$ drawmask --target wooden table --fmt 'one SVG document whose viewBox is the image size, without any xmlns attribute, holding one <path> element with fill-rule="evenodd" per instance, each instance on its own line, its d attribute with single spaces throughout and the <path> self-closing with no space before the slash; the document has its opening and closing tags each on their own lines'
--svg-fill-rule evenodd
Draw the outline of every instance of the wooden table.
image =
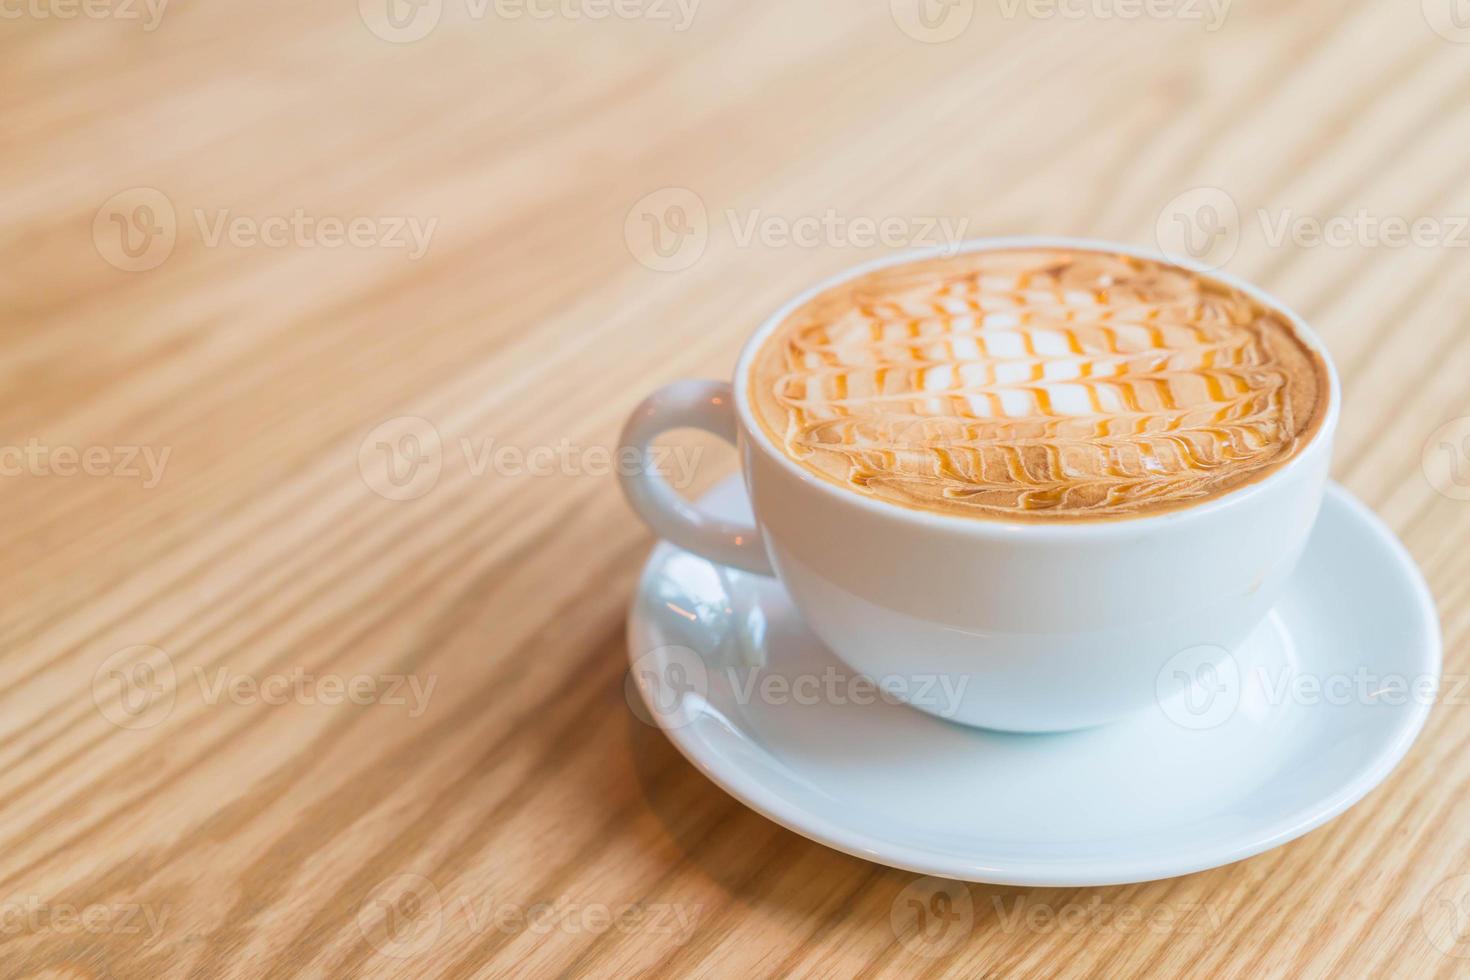
<svg viewBox="0 0 1470 980">
<path fill-rule="evenodd" d="M 0 562 L 0 974 L 4 977 L 726 975 L 1467 975 L 1470 943 L 1455 940 L 1454 902 L 1470 903 L 1469 694 L 1450 685 L 1404 765 L 1348 814 L 1282 849 L 1209 873 L 1140 886 L 1069 891 L 963 886 L 974 912 L 937 940 L 908 932 L 898 911 L 918 879 L 813 844 L 742 807 L 689 766 L 625 701 L 624 609 L 652 539 L 620 499 L 608 462 L 622 418 L 641 395 L 674 377 L 727 376 L 743 336 L 782 299 L 810 281 L 898 245 L 942 242 L 946 234 L 1069 233 L 1168 247 L 1188 231 L 1202 253 L 1279 294 L 1317 325 L 1338 360 L 1347 397 L 1334 473 L 1402 535 L 1437 593 L 1451 679 L 1470 669 L 1470 494 L 1468 422 L 1470 48 L 1444 2 L 1237 2 L 1217 21 L 1207 5 L 1020 0 L 948 5 L 708 0 L 682 12 L 672 0 L 356 3 L 16 0 L 0 7 L 3 535 Z M 704 440 L 693 492 L 733 470 L 733 453 Z M 1173 925 L 1141 928 L 1077 909 L 1129 909 Z M 1419 221 L 1417 245 L 1392 230 Z"/>
</svg>

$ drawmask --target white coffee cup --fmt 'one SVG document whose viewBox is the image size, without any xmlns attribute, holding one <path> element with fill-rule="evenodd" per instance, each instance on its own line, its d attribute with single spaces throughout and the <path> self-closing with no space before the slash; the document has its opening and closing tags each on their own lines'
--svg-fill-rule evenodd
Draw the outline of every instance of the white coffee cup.
<svg viewBox="0 0 1470 980">
<path fill-rule="evenodd" d="M 775 312 L 745 344 L 731 383 L 691 380 L 668 384 L 636 407 L 620 438 L 648 464 L 650 442 L 667 430 L 697 427 L 737 444 L 756 527 L 714 519 L 678 495 L 649 464 L 624 474 L 621 483 L 634 509 L 662 538 L 712 561 L 780 579 L 806 623 L 846 664 L 896 693 L 928 690 L 939 677 L 961 695 L 939 706 L 913 699 L 915 706 L 965 724 L 1019 732 L 1061 731 L 1110 722 L 1158 701 L 1188 681 L 1167 666 L 1187 661 L 1191 669 L 1224 659 L 1264 617 L 1279 596 L 1304 547 L 1322 500 L 1339 413 L 1339 382 L 1323 344 L 1298 317 L 1265 293 L 1220 271 L 1200 269 L 1280 312 L 1327 364 L 1330 388 L 1327 416 L 1311 438 L 1287 463 L 1256 482 L 1184 509 L 1131 518 L 1065 523 L 1006 522 L 920 511 L 865 497 L 821 479 L 787 457 L 758 426 L 748 399 L 748 371 L 762 342 L 795 308 L 834 285 L 884 266 L 944 253 L 931 250 L 898 254 L 842 273 L 813 287 Z M 1024 248 L 1099 249 L 1189 267 L 1155 253 L 1113 243 L 1057 238 L 1007 238 L 970 241 L 960 251 Z"/>
</svg>

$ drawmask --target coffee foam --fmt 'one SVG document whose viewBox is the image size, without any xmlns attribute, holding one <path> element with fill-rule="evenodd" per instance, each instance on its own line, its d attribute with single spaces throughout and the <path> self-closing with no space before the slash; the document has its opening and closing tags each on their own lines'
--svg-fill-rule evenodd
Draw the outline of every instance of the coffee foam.
<svg viewBox="0 0 1470 980">
<path fill-rule="evenodd" d="M 1284 316 L 1222 282 L 1168 264 L 1111 253 L 1069 248 L 974 252 L 886 267 L 832 287 L 796 309 L 762 342 L 749 370 L 749 400 L 766 435 L 791 458 L 818 476 L 863 495 L 929 511 L 1014 520 L 1083 520 L 1136 515 L 1188 506 L 1259 479 L 1292 457 L 1320 426 L 1328 404 L 1329 384 L 1325 361 L 1302 342 Z"/>
</svg>

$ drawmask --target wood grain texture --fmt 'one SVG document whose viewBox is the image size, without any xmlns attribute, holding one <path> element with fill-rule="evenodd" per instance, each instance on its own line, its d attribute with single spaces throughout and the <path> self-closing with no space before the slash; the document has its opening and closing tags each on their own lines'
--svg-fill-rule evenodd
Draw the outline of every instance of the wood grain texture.
<svg viewBox="0 0 1470 980">
<path fill-rule="evenodd" d="M 934 941 L 892 925 L 916 877 L 835 853 L 778 827 L 725 796 L 628 709 L 624 609 L 650 541 L 603 470 L 623 416 L 645 392 L 678 376 L 726 376 L 746 332 L 802 285 L 884 250 L 854 234 L 853 218 L 882 222 L 920 243 L 931 218 L 970 235 L 1058 232 L 1153 244 L 1189 190 L 1237 207 L 1239 235 L 1226 267 L 1277 293 L 1318 326 L 1342 370 L 1346 401 L 1334 473 L 1400 533 L 1436 591 L 1451 679 L 1470 671 L 1470 502 L 1434 488 L 1420 455 L 1441 424 L 1470 415 L 1469 235 L 1454 219 L 1470 213 L 1470 48 L 1433 29 L 1450 4 L 1238 0 L 1217 27 L 1181 16 L 1046 15 L 1047 5 L 960 1 L 964 30 L 940 44 L 906 34 L 887 1 L 703 0 L 683 30 L 673 3 L 622 6 L 644 16 L 593 19 L 581 5 L 493 6 L 444 0 L 434 29 L 406 44 L 436 5 L 402 6 L 397 29 L 372 2 L 177 2 L 149 28 L 149 7 L 25 0 L 0 19 L 0 596 L 0 977 L 699 975 L 1466 976 L 1436 903 L 1466 899 L 1470 870 L 1470 692 L 1450 685 L 1404 765 L 1351 812 L 1288 846 L 1212 873 L 1123 889 L 1043 890 L 966 886 L 973 914 Z M 1393 246 L 1357 230 L 1337 244 L 1275 234 L 1279 221 L 1360 216 L 1436 222 L 1437 242 Z M 442 464 L 433 485 L 392 482 L 380 444 Z M 661 260 L 645 235 L 681 201 L 695 234 Z M 504 448 L 566 447 L 547 476 L 519 470 Z M 733 469 L 733 454 L 702 441 L 694 491 Z M 394 219 L 432 229 L 422 256 L 395 245 Z M 1106 910 L 1067 927 L 1054 917 L 1074 907 Z M 1151 917 L 1142 929 L 1107 913 L 1129 908 Z M 332 245 L 359 218 L 357 244 Z"/>
</svg>

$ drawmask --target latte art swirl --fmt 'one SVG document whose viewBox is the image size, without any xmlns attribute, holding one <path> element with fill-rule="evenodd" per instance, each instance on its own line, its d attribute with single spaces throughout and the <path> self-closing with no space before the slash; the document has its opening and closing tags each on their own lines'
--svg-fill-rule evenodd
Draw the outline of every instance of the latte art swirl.
<svg viewBox="0 0 1470 980">
<path fill-rule="evenodd" d="M 1105 518 L 1185 506 L 1251 482 L 1288 460 L 1320 424 L 1329 395 L 1325 362 L 1302 342 L 1284 316 L 1223 283 L 1174 266 L 1107 252 L 1045 249 L 976 252 L 891 266 L 835 286 L 798 308 L 764 340 L 750 370 L 750 400 L 767 435 L 794 460 L 818 475 L 862 494 L 908 506 L 956 514 L 1029 520 Z"/>
</svg>

